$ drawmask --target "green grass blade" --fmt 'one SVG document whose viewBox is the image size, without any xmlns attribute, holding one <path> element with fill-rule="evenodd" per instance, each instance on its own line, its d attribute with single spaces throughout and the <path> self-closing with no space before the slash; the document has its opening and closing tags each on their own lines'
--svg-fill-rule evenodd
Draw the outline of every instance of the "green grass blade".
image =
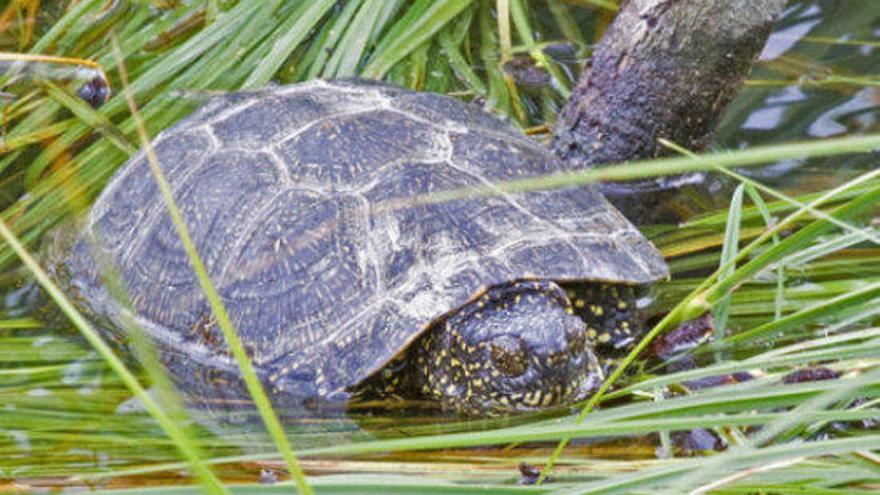
<svg viewBox="0 0 880 495">
<path fill-rule="evenodd" d="M 289 15 L 288 19 L 279 27 L 279 31 L 284 33 L 275 43 L 271 51 L 253 71 L 243 84 L 241 88 L 254 88 L 263 86 L 271 79 L 291 54 L 308 36 L 312 29 L 319 24 L 326 14 L 337 2 L 333 0 L 315 0 L 307 2 L 301 2 L 299 8 Z"/>
<path fill-rule="evenodd" d="M 729 471 L 742 470 L 752 466 L 762 466 L 781 467 L 776 464 L 784 461 L 797 460 L 812 456 L 833 455 L 872 449 L 880 440 L 880 435 L 866 435 L 861 437 L 830 440 L 818 442 L 803 442 L 792 445 L 780 445 L 753 451 L 735 458 L 726 467 Z M 687 465 L 678 465 L 645 470 L 630 474 L 622 474 L 611 480 L 578 485 L 575 489 L 555 492 L 561 495 L 588 494 L 592 495 L 633 493 L 632 490 L 637 488 L 643 490 L 647 487 L 654 487 L 653 492 L 658 484 L 666 484 L 669 480 L 687 473 L 702 470 L 713 458 L 708 458 L 695 460 Z"/>
<path fill-rule="evenodd" d="M 0 320 L 0 330 L 17 329 L 30 329 L 41 328 L 42 324 L 36 319 L 29 317 L 22 318 L 13 318 Z"/>
<path fill-rule="evenodd" d="M 29 51 L 29 53 L 42 54 L 72 26 L 80 22 L 82 17 L 86 14 L 97 9 L 103 2 L 103 0 L 85 0 L 78 3 L 60 19 L 52 24 L 51 29 L 45 34 L 41 38 Z"/>
<path fill-rule="evenodd" d="M 604 181 L 621 181 L 698 171 L 712 170 L 716 168 L 753 167 L 782 160 L 809 157 L 818 157 L 871 152 L 880 148 L 880 133 L 861 136 L 829 139 L 819 141 L 799 142 L 750 148 L 745 150 L 717 152 L 698 155 L 694 157 L 653 159 L 599 167 L 591 169 L 502 182 L 492 187 L 473 187 L 433 193 L 428 196 L 417 197 L 412 200 L 431 203 L 443 202 L 483 195 L 496 195 L 499 191 L 511 193 L 556 189 Z M 880 177 L 880 168 L 862 176 L 862 182 Z"/>
<path fill-rule="evenodd" d="M 297 75 L 298 79 L 313 79 L 325 72 L 327 61 L 336 50 L 340 39 L 346 33 L 351 20 L 357 12 L 363 0 L 354 0 L 346 3 L 341 12 L 337 15 L 330 18 L 325 28 L 327 32 L 322 32 L 323 38 L 319 37 L 313 40 L 306 55 L 302 58 Z"/>
<path fill-rule="evenodd" d="M 113 50 L 116 56 L 124 95 L 127 101 L 151 170 L 178 235 L 182 243 L 202 289 L 240 371 L 244 382 L 269 432 L 281 454 L 285 458 L 289 472 L 296 481 L 300 494 L 309 495 L 313 493 L 307 482 L 289 442 L 238 336 L 197 252 L 179 210 L 174 201 L 173 194 L 155 155 L 148 135 L 140 117 L 133 95 L 129 88 L 121 52 L 115 38 L 113 38 Z"/>
<path fill-rule="evenodd" d="M 539 65 L 545 69 L 550 76 L 553 86 L 564 98 L 568 98 L 570 91 L 565 78 L 554 63 L 548 59 L 541 49 L 536 43 L 532 34 L 533 30 L 529 22 L 529 17 L 521 0 L 510 0 L 511 15 L 519 37 L 525 43 L 530 55 Z"/>
<path fill-rule="evenodd" d="M 784 305 L 785 287 L 785 264 L 779 263 L 776 269 L 776 288 L 774 314 L 775 319 L 781 318 L 782 314 L 782 306 Z M 758 209 L 765 224 L 769 229 L 774 223 L 772 215 L 763 199 L 752 184 L 746 182 L 745 187 L 746 193 Z M 774 245 L 778 245 L 780 241 L 779 234 L 775 233 L 770 237 Z M 798 206 L 806 206 L 799 202 Z M 792 263 L 788 259 L 786 263 Z"/>
<path fill-rule="evenodd" d="M 323 75 L 328 78 L 352 77 L 356 75 L 357 69 L 362 59 L 370 47 L 370 40 L 375 29 L 377 21 L 385 0 L 364 0 L 353 20 L 347 27 L 345 35 L 336 48 L 326 67 Z"/>
<path fill-rule="evenodd" d="M 367 64 L 361 73 L 362 77 L 378 79 L 388 72 L 395 64 L 402 60 L 423 43 L 427 41 L 471 4 L 471 0 L 418 0 L 408 11 L 383 37 L 377 45 L 374 56 Z"/>
<path fill-rule="evenodd" d="M 566 4 L 561 0 L 548 0 L 548 7 L 556 22 L 566 39 L 576 45 L 580 56 L 588 44 L 582 33 L 580 28 Z"/>
<path fill-rule="evenodd" d="M 110 120 L 87 104 L 80 99 L 72 96 L 54 84 L 48 82 L 44 84 L 48 95 L 59 104 L 71 111 L 75 116 L 88 126 L 101 134 L 124 153 L 131 155 L 135 153 L 137 148 L 129 142 L 127 138 Z"/>
<path fill-rule="evenodd" d="M 756 189 L 808 212 L 815 217 L 824 219 L 846 230 L 864 235 L 865 239 L 880 245 L 880 238 L 846 223 L 840 221 L 818 209 L 812 207 L 762 184 L 734 171 L 718 166 L 715 170 L 729 176 L 750 187 Z M 773 222 L 770 214 L 760 197 L 755 192 L 749 195 L 754 201 L 767 225 L 771 226 Z M 659 139 L 662 144 L 690 158 L 697 158 L 697 154 L 665 139 Z"/>
<path fill-rule="evenodd" d="M 826 316 L 840 312 L 845 309 L 864 304 L 880 303 L 880 283 L 875 283 L 858 290 L 848 292 L 838 297 L 830 299 L 814 306 L 790 315 L 727 338 L 723 342 L 728 345 L 744 342 L 751 342 L 760 337 L 775 334 L 781 335 L 786 331 L 818 320 Z"/>
<path fill-rule="evenodd" d="M 192 472 L 199 480 L 208 493 L 217 494 L 227 493 L 222 484 L 202 460 L 202 455 L 197 445 L 165 412 L 140 384 L 136 378 L 97 333 L 43 270 L 4 222 L 0 219 L 0 234 L 19 257 L 34 277 L 88 342 L 101 356 L 131 392 L 174 442 L 176 446 L 187 460 Z"/>
<path fill-rule="evenodd" d="M 868 239 L 876 238 L 880 232 L 876 229 L 867 226 L 866 228 L 856 232 L 850 232 L 845 234 L 834 236 L 822 242 L 803 250 L 797 252 L 785 258 L 785 263 L 790 266 L 795 267 L 800 267 L 818 259 L 825 257 L 835 252 L 851 247 L 856 246 Z"/>
<path fill-rule="evenodd" d="M 817 219 L 776 245 L 771 247 L 751 260 L 735 271 L 731 277 L 721 281 L 706 294 L 706 301 L 715 301 L 730 290 L 737 284 L 753 276 L 759 271 L 786 256 L 792 253 L 805 248 L 819 236 L 830 230 L 835 225 L 824 219 Z M 880 202 L 880 185 L 872 190 L 835 210 L 831 215 L 839 220 L 846 220 L 873 208 Z M 766 239 L 777 228 L 770 231 L 762 238 Z"/>
<path fill-rule="evenodd" d="M 509 92 L 499 65 L 499 56 L 500 50 L 499 43 L 492 25 L 492 14 L 487 1 L 480 2 L 478 24 L 481 38 L 480 49 L 480 57 L 487 73 L 488 85 L 488 93 L 484 107 L 504 114 L 510 114 L 511 105 Z"/>
<path fill-rule="evenodd" d="M 845 381 L 838 386 L 806 401 L 780 417 L 766 425 L 743 446 L 733 448 L 706 461 L 700 470 L 694 470 L 672 483 L 669 489 L 679 493 L 688 492 L 698 487 L 717 486 L 714 482 L 722 475 L 727 475 L 727 479 L 741 470 L 752 469 L 756 466 L 749 457 L 761 454 L 762 450 L 771 450 L 755 448 L 768 442 L 774 437 L 802 422 L 807 422 L 821 409 L 857 391 L 863 385 L 875 383 L 880 376 L 880 368 L 856 378 Z M 742 459 L 750 459 L 743 462 Z M 798 453 L 798 458 L 802 455 Z"/>
<path fill-rule="evenodd" d="M 477 95 L 486 95 L 487 90 L 485 85 L 473 70 L 457 46 L 461 41 L 456 39 L 453 31 L 456 30 L 456 24 L 452 24 L 440 31 L 438 38 L 440 45 L 448 59 L 448 62 L 453 70 L 465 83 L 468 88 Z M 461 23 L 465 25 L 470 25 L 471 19 L 471 11 L 466 11 L 462 15 Z M 464 33 L 468 33 L 465 29 Z"/>
<path fill-rule="evenodd" d="M 735 259 L 738 251 L 740 234 L 741 215 L 744 185 L 740 184 L 734 191 L 730 204 L 728 215 L 728 221 L 725 231 L 720 261 L 721 267 L 726 267 L 722 272 L 719 267 L 719 277 L 723 279 L 731 275 L 735 268 Z M 729 294 L 719 300 L 713 307 L 714 333 L 715 340 L 721 340 L 725 336 L 730 312 L 731 295 Z"/>
</svg>

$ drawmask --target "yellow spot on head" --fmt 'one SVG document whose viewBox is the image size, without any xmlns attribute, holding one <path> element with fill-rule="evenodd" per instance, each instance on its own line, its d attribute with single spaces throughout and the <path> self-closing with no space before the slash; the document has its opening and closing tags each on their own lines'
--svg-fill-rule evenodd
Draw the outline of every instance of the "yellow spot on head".
<svg viewBox="0 0 880 495">
<path fill-rule="evenodd" d="M 598 336 L 598 342 L 603 344 L 609 342 L 611 339 L 611 334 L 607 332 L 605 332 Z"/>
<path fill-rule="evenodd" d="M 580 298 L 575 300 L 575 307 L 580 308 L 584 308 L 586 305 L 586 303 L 584 299 L 580 299 Z"/>
<path fill-rule="evenodd" d="M 541 401 L 542 393 L 539 389 L 538 391 L 531 392 L 525 395 L 523 401 L 526 405 L 534 407 L 538 405 Z"/>
</svg>

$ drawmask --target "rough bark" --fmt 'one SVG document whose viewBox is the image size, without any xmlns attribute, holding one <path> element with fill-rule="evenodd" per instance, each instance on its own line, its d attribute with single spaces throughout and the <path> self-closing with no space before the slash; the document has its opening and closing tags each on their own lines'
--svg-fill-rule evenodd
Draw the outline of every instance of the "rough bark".
<svg viewBox="0 0 880 495">
<path fill-rule="evenodd" d="M 581 78 L 559 118 L 554 137 L 554 149 L 573 169 L 661 156 L 669 153 L 657 140 L 664 137 L 693 150 L 703 149 L 707 144 L 725 109 L 736 93 L 765 42 L 775 19 L 784 7 L 785 0 L 632 0 L 625 4 L 585 65 Z M 602 184 L 603 192 L 626 214 L 637 221 L 657 220 L 658 205 L 683 185 L 701 180 L 701 176 L 686 176 L 622 184 Z"/>
</svg>

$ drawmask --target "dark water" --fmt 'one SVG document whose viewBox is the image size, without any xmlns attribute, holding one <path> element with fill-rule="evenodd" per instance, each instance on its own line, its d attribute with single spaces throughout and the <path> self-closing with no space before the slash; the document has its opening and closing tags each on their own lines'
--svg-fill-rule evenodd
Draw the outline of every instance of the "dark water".
<svg viewBox="0 0 880 495">
<path fill-rule="evenodd" d="M 7 273 L 1 281 L 7 286 L 0 316 L 0 456 L 11 472 L 0 472 L 0 480 L 5 476 L 38 477 L 52 474 L 54 467 L 79 468 L 89 471 L 175 458 L 174 450 L 118 381 L 89 348 L 68 334 L 44 330 L 32 320 L 25 294 L 12 288 L 17 275 Z M 786 10 L 747 84 L 729 110 L 713 145 L 720 150 L 792 141 L 875 133 L 880 129 L 880 5 L 874 0 L 796 2 Z M 877 166 L 880 156 L 865 154 L 860 156 L 786 161 L 746 171 L 751 176 L 784 191 L 799 192 L 830 188 Z M 333 444 L 366 435 L 355 422 L 317 421 L 302 428 L 303 434 L 294 436 L 298 447 Z M 216 425 L 204 429 L 207 444 L 214 455 L 270 450 L 261 436 L 252 437 L 246 421 L 241 421 L 236 434 L 213 438 L 208 434 Z M 538 27 L 539 40 L 562 46 L 552 56 L 564 61 L 577 60 L 578 54 L 565 48 L 567 42 L 549 28 Z M 537 80 L 522 81 L 526 108 L 540 100 L 540 73 Z M 374 418 L 374 434 L 391 435 L 401 427 L 397 418 Z M 445 427 L 430 419 L 414 419 L 410 432 L 440 431 Z M 584 30 L 588 40 L 597 21 L 591 11 L 572 9 L 588 28 Z"/>
<path fill-rule="evenodd" d="M 722 150 L 835 137 L 851 136 L 876 132 L 880 115 L 880 5 L 871 0 L 795 2 L 787 8 L 755 65 L 747 83 L 730 106 L 717 132 L 712 148 Z M 768 185 L 792 193 L 812 191 L 839 184 L 877 166 L 878 156 L 874 153 L 848 157 L 789 160 L 758 168 L 745 169 L 744 173 Z M 537 125 L 547 121 L 546 106 L 558 109 L 564 101 L 558 97 L 549 101 L 538 96 L 542 88 L 549 84 L 546 73 L 518 57 L 507 71 L 518 81 L 524 103 L 530 118 L 524 125 Z M 563 71 L 573 85 L 588 49 L 566 41 L 554 26 L 544 26 L 545 52 Z M 580 22 L 588 39 L 601 20 L 587 14 Z M 716 189 L 730 190 L 730 185 L 722 179 Z M 724 202 L 713 203 L 710 198 L 708 204 L 715 208 L 722 207 Z"/>
<path fill-rule="evenodd" d="M 871 0 L 833 1 L 796 2 L 786 10 L 784 18 L 779 21 L 746 86 L 731 106 L 717 136 L 715 145 L 722 150 L 782 142 L 857 135 L 876 131 L 880 125 L 880 6 Z M 768 185 L 789 189 L 814 190 L 843 182 L 857 174 L 877 167 L 877 154 L 864 154 L 859 157 L 786 161 L 748 172 Z"/>
</svg>

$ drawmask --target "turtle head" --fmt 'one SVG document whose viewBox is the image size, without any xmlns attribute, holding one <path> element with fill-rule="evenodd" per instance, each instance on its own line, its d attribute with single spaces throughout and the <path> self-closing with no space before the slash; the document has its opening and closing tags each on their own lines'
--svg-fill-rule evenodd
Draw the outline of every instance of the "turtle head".
<svg viewBox="0 0 880 495">
<path fill-rule="evenodd" d="M 596 357 L 590 347 L 585 324 L 573 312 L 565 293 L 553 282 L 513 282 L 493 288 L 434 326 L 416 346 L 416 382 L 423 394 L 441 402 L 444 408 L 465 416 L 500 414 L 541 410 L 570 404 L 589 396 L 601 384 L 602 376 Z"/>
</svg>

